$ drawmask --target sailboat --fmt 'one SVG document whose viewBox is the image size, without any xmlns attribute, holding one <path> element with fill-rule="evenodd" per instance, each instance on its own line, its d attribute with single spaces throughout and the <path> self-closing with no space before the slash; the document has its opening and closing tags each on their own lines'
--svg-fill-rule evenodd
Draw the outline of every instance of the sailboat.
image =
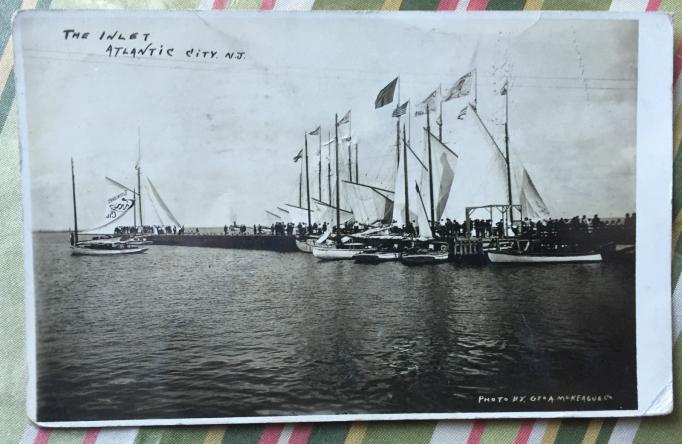
<svg viewBox="0 0 682 444">
<path fill-rule="evenodd" d="M 73 159 L 71 159 L 72 191 L 74 223 L 73 241 L 71 248 L 72 255 L 77 256 L 105 256 L 116 255 L 137 254 L 144 253 L 148 249 L 131 245 L 128 237 L 98 239 L 83 241 L 78 241 L 78 223 L 75 184 L 75 176 Z M 110 212 L 106 215 L 113 220 L 104 225 L 107 225 L 117 220 L 126 213 L 134 206 L 135 199 L 126 199 L 125 193 L 121 193 L 113 199 L 109 199 L 108 204 Z"/>
<path fill-rule="evenodd" d="M 415 184 L 416 195 L 419 201 L 417 217 L 421 237 L 412 240 L 401 256 L 401 263 L 408 265 L 414 265 L 431 264 L 447 262 L 449 255 L 449 246 L 447 242 L 439 241 L 435 239 L 434 227 L 442 215 L 449 199 L 456 168 L 458 156 L 436 136 L 431 133 L 429 110 L 428 106 L 426 107 L 427 125 L 424 129 L 424 157 L 427 163 L 421 174 L 422 189 L 428 186 L 429 194 L 429 209 L 428 213 L 418 184 Z M 406 190 L 405 202 L 409 203 L 409 197 Z M 408 176 L 406 171 L 405 179 L 407 182 Z M 433 187 L 436 181 L 437 188 Z"/>
</svg>

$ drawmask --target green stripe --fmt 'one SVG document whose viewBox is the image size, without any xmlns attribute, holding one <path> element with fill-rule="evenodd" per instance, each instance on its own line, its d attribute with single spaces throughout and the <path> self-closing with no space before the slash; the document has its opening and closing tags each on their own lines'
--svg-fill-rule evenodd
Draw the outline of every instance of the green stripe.
<svg viewBox="0 0 682 444">
<path fill-rule="evenodd" d="M 439 0 L 403 0 L 400 7 L 400 10 L 428 10 L 432 11 L 436 9 L 439 3 Z"/>
<path fill-rule="evenodd" d="M 51 432 L 48 440 L 48 444 L 81 444 L 85 435 L 85 429 L 80 429 L 68 430 L 60 429 L 56 430 L 54 428 Z"/>
<path fill-rule="evenodd" d="M 411 422 L 407 423 L 403 422 L 393 423 L 369 423 L 363 444 L 392 444 L 400 442 L 415 444 L 427 444 L 429 443 L 436 424 L 435 422 Z"/>
<path fill-rule="evenodd" d="M 384 1 L 382 0 L 315 0 L 312 10 L 377 10 L 382 8 Z"/>
<path fill-rule="evenodd" d="M 159 444 L 202 444 L 204 441 L 208 431 L 207 427 L 173 427 L 173 428 L 164 428 Z"/>
<path fill-rule="evenodd" d="M 520 428 L 520 421 L 508 420 L 504 421 L 498 420 L 500 421 L 487 421 L 481 441 L 481 444 L 512 443 L 514 442 Z"/>
<path fill-rule="evenodd" d="M 231 0 L 228 5 L 228 9 L 249 10 L 260 9 L 261 4 L 261 0 Z"/>
<path fill-rule="evenodd" d="M 0 3 L 0 23 L 3 25 L 0 29 L 0 54 L 4 50 L 11 34 L 11 28 L 10 24 L 12 15 L 21 5 L 21 0 L 3 0 Z"/>
<path fill-rule="evenodd" d="M 673 351 L 673 386 L 676 388 L 674 396 L 674 412 L 668 416 L 650 417 L 643 419 L 633 444 L 655 443 L 659 444 L 674 443 L 676 444 L 682 442 L 682 402 L 679 388 L 682 387 L 682 336 L 676 340 Z"/>
<path fill-rule="evenodd" d="M 673 166 L 673 217 L 675 217 L 682 208 L 682 148 L 682 142 L 678 148 L 677 154 L 674 159 Z"/>
<path fill-rule="evenodd" d="M 163 433 L 164 428 L 152 427 L 149 428 L 145 427 L 144 428 L 140 428 L 133 444 L 159 444 Z"/>
<path fill-rule="evenodd" d="M 264 427 L 263 425 L 255 425 L 250 424 L 246 425 L 229 426 L 226 430 L 221 444 L 257 444 L 259 441 L 263 431 Z"/>
<path fill-rule="evenodd" d="M 314 426 L 313 430 L 309 438 L 308 444 L 340 444 L 344 442 L 350 428 L 350 423 L 326 423 Z"/>
<path fill-rule="evenodd" d="M 489 10 L 521 10 L 525 7 L 526 0 L 490 0 L 486 9 Z"/>
<path fill-rule="evenodd" d="M 611 4 L 611 0 L 545 0 L 543 6 L 542 10 L 608 10 Z"/>
<path fill-rule="evenodd" d="M 617 419 L 604 419 L 602 426 L 597 438 L 595 444 L 608 444 L 611 435 L 615 426 Z"/>
<path fill-rule="evenodd" d="M 554 444 L 574 444 L 581 443 L 589 424 L 589 420 L 581 419 L 566 419 L 561 422 Z"/>
<path fill-rule="evenodd" d="M 675 43 L 681 38 L 682 30 L 682 3 L 678 0 L 662 0 L 661 5 L 659 10 L 665 12 L 673 13 L 673 20 L 675 39 Z"/>
</svg>

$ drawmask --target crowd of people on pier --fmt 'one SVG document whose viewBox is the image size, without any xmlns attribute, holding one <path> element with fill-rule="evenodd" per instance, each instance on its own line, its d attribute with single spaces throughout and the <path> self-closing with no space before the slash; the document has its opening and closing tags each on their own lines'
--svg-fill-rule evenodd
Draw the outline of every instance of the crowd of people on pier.
<svg viewBox="0 0 682 444">
<path fill-rule="evenodd" d="M 167 234 L 184 234 L 184 226 L 179 228 L 174 225 L 170 226 L 154 225 L 143 225 L 141 226 L 117 226 L 114 230 L 114 234 L 118 236 L 126 234 L 129 235 L 144 235 Z"/>
</svg>

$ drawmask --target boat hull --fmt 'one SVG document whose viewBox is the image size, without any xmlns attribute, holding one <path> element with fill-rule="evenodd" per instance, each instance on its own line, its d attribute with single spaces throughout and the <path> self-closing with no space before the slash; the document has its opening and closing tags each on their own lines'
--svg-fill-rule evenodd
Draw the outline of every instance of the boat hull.
<svg viewBox="0 0 682 444">
<path fill-rule="evenodd" d="M 492 263 L 510 263 L 515 264 L 538 263 L 585 263 L 602 262 L 602 257 L 600 253 L 595 253 L 568 255 L 552 255 L 530 254 L 520 254 L 500 252 L 491 252 L 487 252 L 488 258 Z"/>
<path fill-rule="evenodd" d="M 403 255 L 400 260 L 403 264 L 408 265 L 424 265 L 442 263 L 447 262 L 448 258 L 448 253 L 440 253 L 438 254 L 415 254 Z"/>
<path fill-rule="evenodd" d="M 352 257 L 356 263 L 378 263 L 385 262 L 396 261 L 400 259 L 400 253 L 396 252 L 383 252 L 379 253 L 359 253 Z"/>
<path fill-rule="evenodd" d="M 325 247 L 318 247 L 314 247 L 312 252 L 313 256 L 319 259 L 324 260 L 344 260 L 353 259 L 355 255 L 362 252 L 362 250 L 352 249 L 344 249 Z"/>
<path fill-rule="evenodd" d="M 296 239 L 295 241 L 297 249 L 302 252 L 307 253 L 311 253 L 313 252 L 314 244 L 314 239 L 308 239 L 304 241 L 302 240 Z"/>
<path fill-rule="evenodd" d="M 76 247 L 72 247 L 72 255 L 79 256 L 111 256 L 115 255 L 138 254 L 145 253 L 149 248 L 137 248 L 115 249 L 100 249 L 90 248 Z"/>
</svg>

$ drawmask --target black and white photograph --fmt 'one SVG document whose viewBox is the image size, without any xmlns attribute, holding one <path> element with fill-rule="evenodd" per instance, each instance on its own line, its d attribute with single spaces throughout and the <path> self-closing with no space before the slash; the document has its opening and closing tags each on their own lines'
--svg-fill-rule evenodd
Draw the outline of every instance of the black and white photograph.
<svg viewBox="0 0 682 444">
<path fill-rule="evenodd" d="M 644 81 L 647 71 L 668 66 L 669 58 L 641 54 L 651 45 L 648 32 L 668 19 L 652 13 L 646 27 L 638 15 L 563 14 L 392 14 L 388 13 L 240 14 L 61 11 L 18 14 L 14 29 L 22 154 L 29 351 L 29 416 L 40 424 L 236 421 L 446 418 L 489 416 L 614 416 L 645 414 L 662 389 L 668 397 L 670 368 L 669 269 L 670 224 L 667 132 L 671 117 L 656 114 L 671 98 Z M 662 102 L 643 103 L 641 85 L 662 93 Z M 668 357 L 642 359 L 643 351 Z"/>
</svg>

